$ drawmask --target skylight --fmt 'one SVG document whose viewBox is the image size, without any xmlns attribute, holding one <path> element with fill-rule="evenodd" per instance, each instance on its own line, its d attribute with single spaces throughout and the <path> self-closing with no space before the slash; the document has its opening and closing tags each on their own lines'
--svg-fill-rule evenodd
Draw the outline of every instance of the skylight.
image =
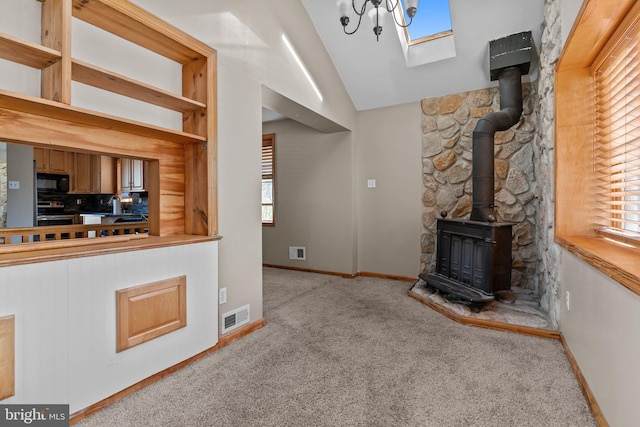
<svg viewBox="0 0 640 427">
<path fill-rule="evenodd" d="M 450 33 L 452 29 L 449 4 L 449 0 L 422 0 L 419 4 L 417 12 L 413 19 L 412 24 L 406 29 L 407 42 L 411 44 L 419 43 L 430 40 L 435 36 L 438 36 L 443 33 Z M 405 0 L 401 0 L 402 4 L 402 10 L 406 9 L 404 5 Z M 410 22 L 405 11 L 405 21 Z"/>
</svg>

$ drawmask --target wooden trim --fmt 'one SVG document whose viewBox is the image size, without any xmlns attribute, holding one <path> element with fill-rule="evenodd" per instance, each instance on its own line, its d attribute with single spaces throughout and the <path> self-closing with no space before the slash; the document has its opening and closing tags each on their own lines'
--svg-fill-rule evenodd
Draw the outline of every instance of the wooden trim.
<svg viewBox="0 0 640 427">
<path fill-rule="evenodd" d="M 0 32 L 0 58 L 4 59 L 37 69 L 43 69 L 55 63 L 60 60 L 62 56 L 60 52 L 50 48 L 43 46 L 39 44 L 17 38 Z"/>
<path fill-rule="evenodd" d="M 0 317 L 0 400 L 2 400 L 15 395 L 15 315 Z"/>
<path fill-rule="evenodd" d="M 590 67 L 599 52 L 608 41 L 620 21 L 627 15 L 636 0 L 585 0 L 572 28 L 559 60 L 557 70 L 562 71 Z"/>
<path fill-rule="evenodd" d="M 146 284 L 116 291 L 116 308 L 117 330 L 116 351 L 120 352 L 153 339 L 187 326 L 186 311 L 186 275 L 176 277 Z"/>
<path fill-rule="evenodd" d="M 202 358 L 236 341 L 265 326 L 265 320 L 262 318 L 235 330 L 221 337 L 216 345 L 196 355 L 166 369 L 151 376 L 118 392 L 107 398 L 88 407 L 71 414 L 70 419 L 70 424 L 74 424 L 131 394 L 144 388 L 177 371 Z"/>
<path fill-rule="evenodd" d="M 580 369 L 579 365 L 570 350 L 565 338 L 561 334 L 560 340 L 567 358 L 589 407 L 591 412 L 598 427 L 607 427 L 609 426 L 589 386 Z"/>
<path fill-rule="evenodd" d="M 117 0 L 73 0 L 73 16 L 79 19 L 145 48 L 182 64 L 190 62 L 210 55 L 212 50 L 209 46 L 192 38 L 188 35 L 174 27 L 170 27 L 158 18 L 140 7 L 127 1 Z"/>
<path fill-rule="evenodd" d="M 368 277 L 385 279 L 401 281 L 405 281 L 414 283 L 418 278 L 397 275 L 383 274 L 379 273 L 367 272 L 358 272 L 355 277 Z"/>
<path fill-rule="evenodd" d="M 531 336 L 559 340 L 561 335 L 558 331 L 530 327 L 526 326 L 509 324 L 481 319 L 477 319 L 465 317 L 451 311 L 437 304 L 425 297 L 409 289 L 408 295 L 413 298 L 421 302 L 436 311 L 457 322 L 462 324 L 501 331 L 510 332 Z"/>
<path fill-rule="evenodd" d="M 61 57 L 59 61 L 42 70 L 41 77 L 41 94 L 43 98 L 71 105 L 71 0 L 48 0 L 42 4 L 41 19 L 41 41 L 42 45 L 60 52 Z"/>
<path fill-rule="evenodd" d="M 76 59 L 72 59 L 72 80 L 79 82 L 101 89 L 125 96 L 175 111 L 180 112 L 199 110 L 207 108 L 205 104 L 170 92 L 104 69 Z"/>
<path fill-rule="evenodd" d="M 288 266 L 269 264 L 262 263 L 264 267 L 272 268 L 276 268 L 303 272 L 314 273 L 329 275 L 337 276 L 345 278 L 353 278 L 357 277 L 357 274 L 353 274 L 334 272 L 304 268 Z"/>
<path fill-rule="evenodd" d="M 81 238 L 72 238 L 61 240 L 59 237 L 69 231 L 66 226 L 52 226 L 46 228 L 50 229 L 55 227 L 59 229 L 55 232 L 57 240 L 44 241 L 28 243 L 6 244 L 0 246 L 0 255 L 11 253 L 20 253 L 45 250 L 69 248 L 106 243 L 119 243 L 148 238 L 148 234 L 137 234 L 113 235 L 102 237 L 98 239 L 85 237 Z M 50 233 L 35 227 L 29 229 L 23 235 L 23 239 L 34 233 L 42 233 L 43 236 Z M 99 230 L 107 227 L 101 226 L 89 226 L 89 229 L 94 229 Z M 10 227 L 11 232 L 7 234 L 12 234 L 21 229 L 11 229 Z M 89 233 L 83 229 L 82 233 Z M 74 232 L 69 233 L 74 234 Z"/>
<path fill-rule="evenodd" d="M 595 193 L 595 175 L 593 171 L 593 137 L 596 130 L 594 112 L 595 97 L 592 68 L 602 49 L 609 49 L 615 41 L 611 39 L 613 34 L 624 30 L 623 26 L 634 20 L 640 12 L 640 3 L 630 0 L 589 0 L 584 2 L 556 68 L 555 81 L 556 91 L 555 148 L 555 241 L 564 248 L 633 292 L 640 295 L 640 266 L 637 262 L 640 252 L 638 248 L 628 248 L 606 240 L 596 234 L 595 219 L 597 214 L 598 204 Z"/>
<path fill-rule="evenodd" d="M 640 249 L 632 247 L 627 247 L 613 241 L 608 241 L 602 238 L 568 237 L 556 236 L 555 241 L 566 250 L 572 253 L 590 265 L 636 294 L 640 296 L 640 263 L 637 262 L 640 258 Z"/>
<path fill-rule="evenodd" d="M 201 136 L 144 123 L 80 108 L 49 100 L 21 94 L 0 89 L 0 108 L 28 113 L 69 122 L 78 123 L 94 127 L 119 131 L 135 135 L 157 139 L 173 143 L 192 144 L 196 143 L 200 144 L 205 138 Z"/>
<path fill-rule="evenodd" d="M 270 264 L 263 263 L 263 267 L 285 269 L 289 270 L 313 273 L 337 276 L 345 278 L 368 277 L 377 278 L 411 282 L 415 282 L 418 278 L 404 276 L 367 272 L 360 272 L 353 274 L 344 273 L 312 269 L 289 266 Z"/>
<path fill-rule="evenodd" d="M 3 254 L 0 258 L 0 268 L 4 267 L 44 262 L 63 260 L 118 253 L 150 249 L 208 242 L 220 240 L 222 236 L 204 236 L 182 235 L 180 236 L 168 236 L 164 237 L 154 236 L 150 236 L 146 238 L 121 241 L 116 238 L 95 238 L 95 243 L 87 246 L 71 245 L 62 248 L 50 249 L 46 249 L 24 253 L 13 253 Z"/>
</svg>

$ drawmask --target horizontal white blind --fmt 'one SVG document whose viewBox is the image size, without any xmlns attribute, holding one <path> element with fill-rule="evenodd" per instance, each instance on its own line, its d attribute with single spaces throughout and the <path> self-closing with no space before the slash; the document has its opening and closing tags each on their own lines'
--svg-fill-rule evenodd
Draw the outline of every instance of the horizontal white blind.
<svg viewBox="0 0 640 427">
<path fill-rule="evenodd" d="M 273 135 L 264 135 L 262 141 L 262 179 L 273 179 L 274 152 L 274 140 Z"/>
<path fill-rule="evenodd" d="M 612 229 L 640 235 L 640 26 L 635 22 L 605 57 L 594 73 L 596 96 L 596 126 L 594 142 L 594 166 L 597 184 L 596 188 L 599 204 L 597 224 L 598 228 Z"/>
</svg>

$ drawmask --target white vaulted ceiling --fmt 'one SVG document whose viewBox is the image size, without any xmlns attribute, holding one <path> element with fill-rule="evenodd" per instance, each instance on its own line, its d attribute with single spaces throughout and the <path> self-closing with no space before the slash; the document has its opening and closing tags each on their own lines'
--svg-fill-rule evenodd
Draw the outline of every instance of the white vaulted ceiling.
<svg viewBox="0 0 640 427">
<path fill-rule="evenodd" d="M 489 78 L 488 43 L 492 40 L 524 31 L 532 31 L 535 45 L 540 47 L 541 29 L 543 18 L 544 0 L 450 0 L 451 17 L 455 50 L 455 57 L 412 67 L 407 66 L 400 41 L 391 17 L 387 16 L 379 42 L 375 39 L 369 19 L 365 16 L 359 30 L 352 36 L 345 35 L 339 22 L 335 1 L 301 0 L 329 54 L 357 110 L 363 110 L 417 101 L 423 98 L 463 92 L 492 86 Z M 418 13 L 428 13 L 429 0 L 420 0 Z M 535 69 L 533 75 L 525 78 L 535 80 Z M 356 0 L 357 4 L 362 4 L 362 0 Z"/>
</svg>

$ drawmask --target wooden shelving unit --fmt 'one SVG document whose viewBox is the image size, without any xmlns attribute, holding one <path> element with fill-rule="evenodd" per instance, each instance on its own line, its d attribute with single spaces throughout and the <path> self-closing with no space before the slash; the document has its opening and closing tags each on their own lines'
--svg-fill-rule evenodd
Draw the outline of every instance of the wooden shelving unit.
<svg viewBox="0 0 640 427">
<path fill-rule="evenodd" d="M 0 58 L 42 70 L 42 93 L 40 98 L 0 89 L 0 113 L 6 117 L 14 116 L 16 124 L 0 123 L 0 138 L 36 145 L 45 145 L 70 150 L 79 148 L 115 157 L 129 157 L 133 148 L 142 157 L 152 162 L 149 192 L 157 194 L 158 200 L 149 204 L 151 233 L 159 235 L 189 234 L 194 235 L 217 235 L 216 130 L 216 51 L 210 47 L 126 0 L 39 0 L 42 4 L 42 45 L 0 33 Z M 72 59 L 71 44 L 71 26 L 72 16 L 176 62 L 182 65 L 182 93 L 173 93 L 76 59 Z M 180 131 L 98 112 L 71 105 L 71 81 L 75 81 L 103 90 L 182 113 L 184 126 Z M 86 126 L 92 137 L 68 140 L 69 136 L 78 135 L 77 124 Z M 123 149 L 122 133 L 134 136 L 125 138 L 134 143 Z M 176 144 L 185 145 L 180 158 L 176 158 Z M 163 149 L 162 140 L 168 144 Z"/>
<path fill-rule="evenodd" d="M 19 39 L 0 32 L 0 58 L 38 69 L 43 69 L 59 61 L 62 57 L 61 53 L 52 49 L 27 41 Z"/>
<path fill-rule="evenodd" d="M 152 86 L 100 68 L 78 60 L 72 59 L 72 79 L 75 81 L 145 102 L 176 111 L 181 112 L 192 111 L 206 108 L 205 104 Z"/>
<path fill-rule="evenodd" d="M 206 139 L 201 136 L 126 119 L 72 106 L 54 101 L 8 91 L 0 89 L 0 108 L 28 113 L 107 129 L 116 130 L 141 136 L 163 140 L 170 142 L 177 142 L 185 144 L 200 143 Z"/>
</svg>

